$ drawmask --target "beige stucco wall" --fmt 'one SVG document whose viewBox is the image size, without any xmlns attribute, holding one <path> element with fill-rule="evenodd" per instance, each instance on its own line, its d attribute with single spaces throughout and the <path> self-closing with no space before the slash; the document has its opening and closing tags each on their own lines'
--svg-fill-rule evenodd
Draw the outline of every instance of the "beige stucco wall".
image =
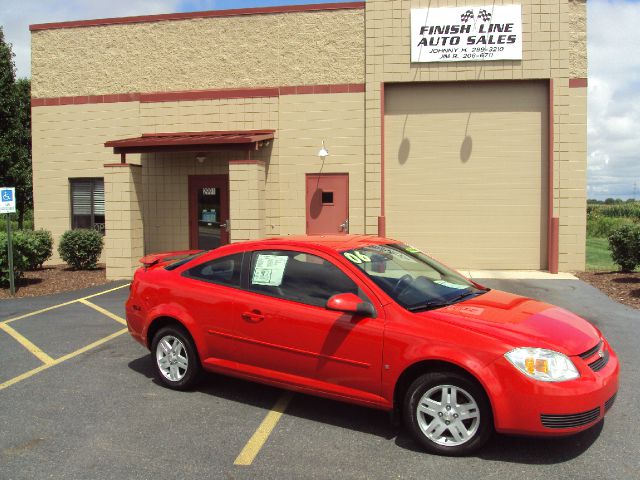
<svg viewBox="0 0 640 480">
<path fill-rule="evenodd" d="M 306 185 L 305 174 L 310 173 L 349 173 L 349 213 L 351 233 L 364 233 L 364 93 L 345 93 L 339 94 L 302 95 L 280 97 L 279 148 L 279 193 L 281 234 L 304 234 L 306 230 L 306 209 L 305 205 Z M 330 154 L 323 163 L 317 154 L 324 139 Z"/>
<path fill-rule="evenodd" d="M 382 82 L 418 82 L 443 81 L 553 79 L 554 137 L 554 216 L 560 215 L 560 265 L 567 270 L 579 270 L 584 268 L 584 255 L 568 255 L 572 247 L 564 233 L 581 226 L 574 221 L 582 216 L 585 210 L 584 191 L 565 187 L 558 172 L 568 172 L 566 162 L 572 161 L 581 170 L 586 168 L 586 155 L 579 158 L 569 152 L 574 146 L 569 135 L 570 96 L 569 83 L 571 77 L 570 62 L 570 30 L 569 3 L 565 0 L 497 0 L 495 4 L 521 4 L 523 25 L 523 59 L 519 61 L 494 61 L 416 64 L 410 62 L 410 8 L 443 7 L 452 5 L 451 0 L 367 0 L 366 5 L 366 132 L 367 190 L 366 221 L 367 233 L 377 232 L 377 218 L 380 214 L 380 161 L 381 139 L 379 134 L 381 126 L 380 103 Z M 456 5 L 478 5 L 472 1 L 457 1 Z M 387 216 L 393 215 L 393 211 L 386 211 Z"/>
<path fill-rule="evenodd" d="M 144 225 L 145 252 L 150 253 L 189 249 L 188 175 L 199 175 L 229 174 L 228 159 L 243 158 L 238 152 L 219 152 L 199 164 L 192 153 L 160 153 L 143 155 L 142 178 L 144 197 L 143 219 Z"/>
<path fill-rule="evenodd" d="M 569 112 L 565 122 L 560 127 L 561 144 L 563 161 L 558 163 L 558 169 L 555 180 L 558 197 L 557 201 L 560 221 L 559 256 L 559 271 L 565 271 L 584 270 L 586 243 L 586 197 L 587 175 L 587 87 L 569 88 Z"/>
<path fill-rule="evenodd" d="M 230 214 L 231 222 L 230 241 L 232 242 L 261 239 L 265 237 L 265 170 L 266 164 L 262 162 L 250 163 L 242 161 L 229 163 Z"/>
<path fill-rule="evenodd" d="M 105 239 L 103 256 L 108 259 L 106 276 L 110 280 L 131 278 L 136 268 L 140 266 L 138 261 L 144 254 L 144 248 L 143 241 L 144 231 L 142 219 L 143 195 L 142 176 L 141 167 L 137 165 L 121 165 L 106 168 L 104 180 L 105 188 L 105 223 L 108 227 L 109 234 Z"/>
<path fill-rule="evenodd" d="M 572 78 L 587 78 L 587 0 L 569 0 L 569 17 L 570 39 L 570 74 Z"/>
<path fill-rule="evenodd" d="M 33 182 L 34 204 L 34 221 L 36 228 L 44 228 L 51 231 L 56 242 L 51 263 L 61 262 L 57 254 L 57 241 L 62 233 L 71 228 L 70 207 L 69 178 L 96 177 L 104 177 L 105 171 L 103 164 L 119 161 L 119 157 L 115 156 L 110 149 L 104 148 L 104 141 L 141 135 L 140 127 L 139 106 L 137 102 L 124 103 L 94 104 L 41 107 L 32 108 Z M 129 159 L 134 162 L 138 161 L 135 155 L 131 155 Z M 106 242 L 109 238 L 109 228 L 107 224 Z"/>
<path fill-rule="evenodd" d="M 35 98 L 120 93 L 318 84 L 362 83 L 364 79 L 364 10 L 343 10 L 205 18 L 147 23 L 44 30 L 32 32 L 32 94 Z"/>
</svg>

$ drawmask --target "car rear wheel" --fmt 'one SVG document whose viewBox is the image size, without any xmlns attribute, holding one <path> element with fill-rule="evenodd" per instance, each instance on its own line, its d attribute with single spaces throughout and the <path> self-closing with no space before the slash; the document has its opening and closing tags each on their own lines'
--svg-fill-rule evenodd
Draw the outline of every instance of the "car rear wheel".
<svg viewBox="0 0 640 480">
<path fill-rule="evenodd" d="M 480 448 L 489 438 L 493 430 L 493 423 L 490 405 L 485 393 L 479 385 L 465 376 L 455 372 L 431 372 L 418 377 L 410 386 L 405 396 L 404 413 L 405 424 L 413 436 L 427 451 L 441 455 L 458 456 L 467 455 Z"/>
<path fill-rule="evenodd" d="M 153 340 L 151 349 L 159 379 L 162 383 L 170 388 L 178 390 L 187 390 L 195 384 L 200 370 L 200 365 L 195 346 L 191 338 L 181 327 L 168 326 L 158 331 Z"/>
</svg>

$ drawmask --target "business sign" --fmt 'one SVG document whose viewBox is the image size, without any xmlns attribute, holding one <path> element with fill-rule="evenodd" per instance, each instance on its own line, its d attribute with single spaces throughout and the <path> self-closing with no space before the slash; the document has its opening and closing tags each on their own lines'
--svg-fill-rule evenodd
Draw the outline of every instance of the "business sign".
<svg viewBox="0 0 640 480">
<path fill-rule="evenodd" d="M 411 9 L 411 62 L 449 62 L 505 60 L 522 60 L 522 22 L 520 5 L 510 5 L 496 6 L 490 6 Z"/>
<path fill-rule="evenodd" d="M 16 211 L 15 192 L 15 188 L 11 187 L 0 187 L 0 214 L 5 213 L 15 213 Z"/>
</svg>

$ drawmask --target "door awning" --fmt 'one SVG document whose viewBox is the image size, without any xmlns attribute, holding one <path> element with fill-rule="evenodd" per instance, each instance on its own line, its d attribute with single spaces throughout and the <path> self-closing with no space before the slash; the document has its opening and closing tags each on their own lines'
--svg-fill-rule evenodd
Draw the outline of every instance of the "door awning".
<svg viewBox="0 0 640 480">
<path fill-rule="evenodd" d="M 144 134 L 138 137 L 107 141 L 104 146 L 113 149 L 114 154 L 165 152 L 231 150 L 256 150 L 274 138 L 275 130 L 239 130 L 233 131 L 185 132 Z"/>
</svg>

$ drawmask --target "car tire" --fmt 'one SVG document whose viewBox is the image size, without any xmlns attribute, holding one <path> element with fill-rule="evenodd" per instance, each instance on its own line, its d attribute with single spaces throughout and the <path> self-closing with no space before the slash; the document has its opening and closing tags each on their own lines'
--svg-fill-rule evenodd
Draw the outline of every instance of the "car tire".
<svg viewBox="0 0 640 480">
<path fill-rule="evenodd" d="M 197 381 L 201 368 L 196 348 L 192 339 L 185 329 L 177 326 L 168 326 L 159 330 L 153 339 L 151 351 L 158 378 L 163 384 L 172 389 L 179 390 L 187 390 L 193 387 Z"/>
<path fill-rule="evenodd" d="M 420 376 L 413 381 L 406 392 L 403 408 L 403 415 L 406 427 L 411 434 L 428 452 L 448 456 L 464 456 L 476 451 L 486 443 L 493 431 L 493 417 L 489 401 L 483 389 L 478 383 L 464 375 L 456 372 L 431 372 Z"/>
</svg>

